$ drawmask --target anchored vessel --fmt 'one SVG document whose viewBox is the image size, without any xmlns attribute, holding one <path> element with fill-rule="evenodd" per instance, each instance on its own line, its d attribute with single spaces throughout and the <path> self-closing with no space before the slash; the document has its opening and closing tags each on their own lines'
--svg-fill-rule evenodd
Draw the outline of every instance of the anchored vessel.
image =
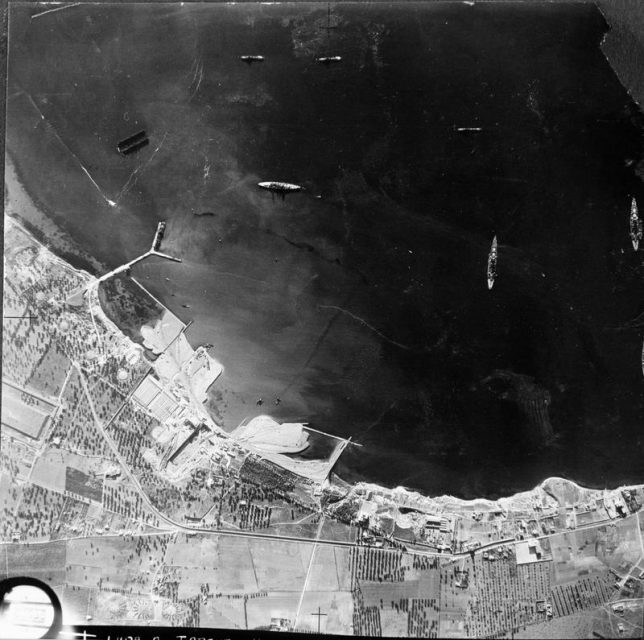
<svg viewBox="0 0 644 640">
<path fill-rule="evenodd" d="M 325 66 L 329 66 L 331 64 L 338 63 L 342 60 L 341 56 L 327 56 L 323 57 L 319 57 L 317 58 L 317 62 L 318 62 L 325 65 Z"/>
<path fill-rule="evenodd" d="M 165 221 L 159 221 L 158 225 L 152 245 L 152 251 L 158 252 L 165 233 L 166 223 Z"/>
<path fill-rule="evenodd" d="M 492 290 L 497 273 L 497 239 L 496 234 L 493 239 L 490 252 L 488 257 L 487 272 L 487 277 L 488 289 Z"/>
<path fill-rule="evenodd" d="M 241 60 L 250 66 L 251 65 L 256 62 L 262 62 L 264 61 L 264 57 L 260 55 L 243 55 L 239 57 Z"/>
<path fill-rule="evenodd" d="M 137 133 L 119 142 L 117 146 L 117 151 L 123 155 L 128 155 L 137 152 L 149 143 L 149 141 L 144 130 L 142 130 Z"/>
<path fill-rule="evenodd" d="M 303 190 L 303 186 L 284 182 L 270 181 L 258 183 L 258 186 L 263 189 L 270 191 L 274 197 L 275 193 L 284 199 L 287 194 L 297 192 Z"/>
<path fill-rule="evenodd" d="M 630 216 L 630 234 L 634 250 L 637 251 L 643 234 L 642 221 L 639 216 L 636 200 L 633 196 L 632 200 Z"/>
</svg>

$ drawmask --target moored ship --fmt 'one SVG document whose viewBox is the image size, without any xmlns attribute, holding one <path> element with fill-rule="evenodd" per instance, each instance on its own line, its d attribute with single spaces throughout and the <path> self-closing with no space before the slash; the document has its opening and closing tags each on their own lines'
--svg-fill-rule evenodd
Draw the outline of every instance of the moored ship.
<svg viewBox="0 0 644 640">
<path fill-rule="evenodd" d="M 632 200 L 630 216 L 630 234 L 634 250 L 637 251 L 643 234 L 642 225 L 642 221 L 639 215 L 636 200 L 633 196 Z"/>
<path fill-rule="evenodd" d="M 264 61 L 264 57 L 260 55 L 243 55 L 239 57 L 241 60 L 250 66 L 254 63 L 258 62 L 262 62 Z"/>
<path fill-rule="evenodd" d="M 491 290 L 494 284 L 497 273 L 497 239 L 496 234 L 493 239 L 490 252 L 488 257 L 487 270 L 487 277 L 488 289 Z"/>
<path fill-rule="evenodd" d="M 273 196 L 276 194 L 284 199 L 287 194 L 302 191 L 303 187 L 299 185 L 290 183 L 276 181 L 258 182 L 258 186 L 263 189 L 270 191 Z"/>
</svg>

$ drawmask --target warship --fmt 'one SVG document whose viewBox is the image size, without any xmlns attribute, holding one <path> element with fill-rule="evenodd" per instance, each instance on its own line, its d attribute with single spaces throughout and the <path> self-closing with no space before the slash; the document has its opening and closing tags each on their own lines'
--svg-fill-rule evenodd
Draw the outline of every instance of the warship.
<svg viewBox="0 0 644 640">
<path fill-rule="evenodd" d="M 303 187 L 299 185 L 289 183 L 274 181 L 258 182 L 258 186 L 263 189 L 270 191 L 273 196 L 277 193 L 283 200 L 287 194 L 297 192 L 303 190 Z"/>
<path fill-rule="evenodd" d="M 494 284 L 497 273 L 497 239 L 496 234 L 493 239 L 490 252 L 488 257 L 487 270 L 487 279 L 488 289 L 491 290 Z"/>
<path fill-rule="evenodd" d="M 642 221 L 639 216 L 636 200 L 633 196 L 632 200 L 630 216 L 630 234 L 634 250 L 637 251 L 642 237 Z"/>
<path fill-rule="evenodd" d="M 264 61 L 264 57 L 260 55 L 243 55 L 239 57 L 243 62 L 250 66 L 251 65 L 256 62 L 262 62 Z"/>
<path fill-rule="evenodd" d="M 318 57 L 316 60 L 317 62 L 322 64 L 326 66 L 328 66 L 331 64 L 339 63 L 342 59 L 341 56 L 325 56 L 323 57 Z"/>
</svg>

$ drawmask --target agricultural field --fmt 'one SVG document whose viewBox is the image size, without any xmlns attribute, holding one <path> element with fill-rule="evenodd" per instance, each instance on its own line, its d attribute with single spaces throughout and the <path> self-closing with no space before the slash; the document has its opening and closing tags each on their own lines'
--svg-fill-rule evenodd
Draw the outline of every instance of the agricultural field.
<svg viewBox="0 0 644 640">
<path fill-rule="evenodd" d="M 66 584 L 81 586 L 92 588 L 99 587 L 101 583 L 102 569 L 100 566 L 74 563 L 66 566 L 65 580 Z"/>
<path fill-rule="evenodd" d="M 319 514 L 313 512 L 308 504 L 304 504 L 287 491 L 274 486 L 269 488 L 253 482 L 237 478 L 225 479 L 221 487 L 219 502 L 219 521 L 221 525 L 246 530 L 263 530 L 274 535 L 296 536 L 314 538 L 318 531 Z M 243 464 L 242 471 L 247 464 Z"/>
<path fill-rule="evenodd" d="M 65 539 L 78 536 L 84 533 L 87 525 L 87 518 L 89 507 L 88 503 L 76 500 L 68 496 L 64 503 L 56 526 L 52 532 L 51 537 L 52 540 Z"/>
<path fill-rule="evenodd" d="M 259 597 L 247 600 L 245 604 L 245 609 L 247 616 L 247 628 L 251 629 L 270 625 L 271 617 L 285 618 L 294 624 L 301 593 L 296 590 L 290 591 L 278 592 L 267 594 L 263 594 Z M 300 620 L 307 620 L 309 615 L 300 615 Z M 308 614 L 310 610 L 303 607 L 300 609 Z M 315 618 L 310 617 L 310 621 L 315 623 Z M 317 603 L 311 611 L 317 610 Z"/>
<path fill-rule="evenodd" d="M 183 521 L 186 509 L 181 490 L 167 480 L 159 476 L 145 460 L 141 459 L 139 463 L 138 469 L 135 470 L 135 474 L 140 483 L 143 490 L 154 507 L 165 515 L 178 521 Z"/>
<path fill-rule="evenodd" d="M 33 466 L 30 479 L 33 484 L 48 490 L 54 491 L 59 494 L 63 494 L 65 490 L 65 481 L 67 465 L 62 451 L 52 448 L 45 451 L 37 457 Z"/>
<path fill-rule="evenodd" d="M 81 587 L 72 585 L 70 586 L 65 586 L 59 594 L 63 611 L 64 620 L 66 624 L 85 624 L 88 622 L 87 618 L 90 608 L 93 592 L 91 588 Z"/>
<path fill-rule="evenodd" d="M 644 553 L 638 529 L 638 517 L 631 517 L 626 519 L 613 522 L 607 528 L 606 537 L 602 544 L 598 544 L 598 556 L 605 565 L 621 574 L 629 571 L 631 567 L 635 565 Z"/>
<path fill-rule="evenodd" d="M 176 535 L 174 540 L 168 546 L 165 558 L 165 564 L 173 566 L 187 568 L 199 567 L 206 568 L 215 568 L 218 566 L 217 561 L 217 556 L 219 548 L 220 536 L 189 534 L 180 533 Z"/>
<path fill-rule="evenodd" d="M 473 596 L 467 612 L 466 621 L 469 633 L 479 636 L 500 633 L 505 629 L 517 629 L 532 622 L 545 619 L 545 612 L 538 611 L 537 602 L 550 599 L 552 567 L 550 562 L 538 562 L 517 566 L 513 545 L 505 548 L 502 553 L 497 553 L 494 560 L 484 559 L 482 555 L 476 555 L 468 573 L 468 590 Z M 442 582 L 447 593 L 446 581 L 450 579 L 450 588 L 454 591 L 463 587 L 458 587 L 456 577 L 450 578 L 446 574 Z M 443 619 L 443 603 L 448 601 L 447 597 L 441 597 L 441 622 Z"/>
<path fill-rule="evenodd" d="M 237 629 L 246 629 L 246 625 L 245 604 L 242 596 L 236 597 L 215 597 L 200 605 L 200 619 L 202 624 L 206 627 Z"/>
<path fill-rule="evenodd" d="M 155 604 L 149 596 L 138 597 L 123 593 L 104 590 L 93 590 L 89 608 L 93 624 L 125 624 L 141 625 L 149 622 L 161 627 L 165 624 L 161 616 L 161 607 Z"/>
<path fill-rule="evenodd" d="M 36 455 L 36 451 L 32 444 L 27 441 L 23 438 L 15 437 L 2 430 L 0 433 L 0 469 L 8 475 L 9 479 L 9 483 L 19 484 L 25 482 L 28 478 Z M 0 493 L 5 488 L 0 484 Z"/>
<path fill-rule="evenodd" d="M 563 617 L 571 615 L 583 610 L 587 610 L 601 605 L 609 601 L 615 593 L 614 579 L 609 573 L 601 574 L 596 573 L 589 576 L 584 576 L 575 581 L 561 585 L 557 585 L 553 588 L 550 598 L 554 615 Z"/>
<path fill-rule="evenodd" d="M 292 542 L 260 540 L 251 540 L 249 545 L 252 566 L 257 583 L 257 591 L 287 591 L 295 589 L 303 589 L 309 564 L 314 547 L 310 544 L 303 544 Z"/>
<path fill-rule="evenodd" d="M 159 523 L 157 517 L 146 509 L 142 510 L 140 517 L 136 520 L 132 518 L 105 510 L 95 503 L 91 503 L 88 507 L 88 512 L 86 518 L 85 535 L 98 535 L 115 534 L 115 533 L 127 535 L 137 532 L 149 532 L 148 527 L 153 527 L 152 532 L 157 532 Z"/>
<path fill-rule="evenodd" d="M 468 518 L 460 518 L 456 526 L 456 530 L 458 543 L 464 547 L 471 545 L 485 545 L 495 540 L 502 539 L 500 533 L 492 520 L 488 519 L 476 520 Z"/>
<path fill-rule="evenodd" d="M 128 480 L 121 476 L 114 478 L 105 478 L 103 492 L 103 509 L 121 516 L 126 519 L 139 522 L 146 522 L 154 524 L 157 522 L 157 518 L 152 513 L 145 504 L 138 489 Z"/>
<path fill-rule="evenodd" d="M 66 542 L 51 542 L 44 544 L 3 544 L 4 550 L 2 555 L 6 555 L 6 565 L 9 577 L 29 575 L 45 581 L 52 585 L 62 585 L 65 581 L 65 568 L 67 555 Z"/>
<path fill-rule="evenodd" d="M 354 526 L 339 522 L 330 518 L 325 518 L 320 535 L 320 539 L 332 541 L 337 541 L 350 542 L 356 539 L 357 530 Z"/>
<path fill-rule="evenodd" d="M 88 399 L 81 383 L 79 372 L 74 369 L 69 378 L 63 394 L 60 410 L 54 419 L 48 438 L 49 442 L 57 441 L 60 449 L 92 457 L 109 459 L 113 457 L 104 439 L 95 422 Z"/>
<path fill-rule="evenodd" d="M 100 503 L 102 492 L 102 474 L 107 463 L 104 459 L 100 458 L 82 456 L 56 447 L 47 447 L 36 459 L 31 474 L 31 482 L 43 488 L 62 493 L 69 491 L 82 499 L 94 501 Z"/>
<path fill-rule="evenodd" d="M 65 490 L 78 495 L 84 498 L 100 503 L 102 502 L 103 484 L 102 479 L 95 476 L 89 475 L 80 470 L 73 467 L 67 466 L 65 480 Z"/>
<path fill-rule="evenodd" d="M 555 570 L 555 578 L 557 585 L 595 574 L 604 575 L 609 568 L 621 573 L 627 572 L 640 557 L 642 553 L 639 535 L 637 531 L 637 518 L 629 518 L 597 527 L 554 535 L 550 538 Z"/>
<path fill-rule="evenodd" d="M 66 266 L 43 247 L 38 245 L 18 228 L 13 226 L 8 230 L 4 246 L 12 246 L 12 250 L 5 258 L 5 280 L 11 282 L 11 288 L 4 292 L 10 306 L 31 317 L 23 320 L 14 320 L 10 330 L 3 334 L 3 371 L 20 385 L 27 385 L 36 392 L 49 396 L 57 396 L 70 365 L 69 357 L 73 349 L 67 349 L 64 341 L 58 339 L 62 314 L 62 303 L 72 290 L 85 281 L 87 277 Z M 9 245 L 9 236 L 16 246 Z"/>
<path fill-rule="evenodd" d="M 565 532 L 552 536 L 550 539 L 555 571 L 555 582 L 561 584 L 575 580 L 582 575 L 588 575 L 594 573 L 603 574 L 606 570 L 605 565 L 596 557 L 594 546 L 588 547 L 583 539 L 580 545 L 574 532 Z"/>
<path fill-rule="evenodd" d="M 348 592 L 333 593 L 329 592 L 317 592 L 307 590 L 304 595 L 297 620 L 297 629 L 304 631 L 317 632 L 318 618 L 313 614 L 318 612 L 318 606 L 321 613 L 325 613 L 328 615 L 320 618 L 320 632 L 351 634 L 353 626 L 353 605 L 352 594 Z"/>
<path fill-rule="evenodd" d="M 19 322 L 21 317 L 27 315 L 26 310 L 26 303 L 20 296 L 20 291 L 10 279 L 5 278 L 3 284 L 3 315 L 11 317 L 4 320 L 10 320 L 10 322 L 5 323 L 4 328 L 5 333 L 11 333 L 15 328 L 14 322 Z M 8 253 L 5 248 L 5 255 Z"/>
<path fill-rule="evenodd" d="M 407 637 L 409 612 L 404 608 L 388 608 L 384 607 L 379 611 L 380 623 L 383 635 L 391 637 Z"/>
<path fill-rule="evenodd" d="M 519 639 L 543 638 L 545 640 L 589 638 L 642 638 L 642 602 L 626 604 L 623 616 L 616 614 L 610 605 L 592 608 L 583 612 L 563 617 L 555 617 L 548 621 L 530 625 L 517 631 L 513 637 Z M 623 633 L 618 628 L 619 624 L 623 625 Z"/>
<path fill-rule="evenodd" d="M 114 417 L 123 404 L 127 395 L 111 385 L 98 376 L 90 376 L 87 384 L 92 403 L 99 419 L 104 424 L 109 423 Z"/>
<path fill-rule="evenodd" d="M 184 517 L 194 518 L 196 522 L 200 520 L 208 513 L 218 514 L 219 498 L 215 489 L 205 484 L 210 474 L 210 469 L 200 468 L 192 471 L 191 476 L 182 488 L 182 496 L 185 506 Z"/>
<path fill-rule="evenodd" d="M 15 326 L 14 330 L 3 335 L 3 373 L 10 380 L 22 387 L 27 385 L 51 344 L 51 335 L 48 323 L 36 314 L 44 312 L 40 309 L 29 306 L 26 313 L 34 319 L 14 320 Z M 65 379 L 63 373 L 61 379 Z"/>
<path fill-rule="evenodd" d="M 306 589 L 312 591 L 351 591 L 351 576 L 349 566 L 349 549 L 327 545 L 316 545 Z"/>
<path fill-rule="evenodd" d="M 53 404 L 33 395 L 27 391 L 12 384 L 2 382 L 2 425 L 12 429 L 35 440 L 39 438 L 42 431 L 55 408 Z"/>
<path fill-rule="evenodd" d="M 154 582 L 155 573 L 162 564 L 163 557 L 169 540 L 167 536 L 139 536 L 100 537 L 96 537 L 70 540 L 67 545 L 66 583 L 72 585 L 98 587 L 108 590 L 119 589 L 133 593 L 150 593 Z"/>
<path fill-rule="evenodd" d="M 169 545 L 165 558 L 165 566 L 178 586 L 177 597 L 185 599 L 206 593 L 208 602 L 202 604 L 202 619 L 217 619 L 219 615 L 232 620 L 244 629 L 242 600 L 247 598 L 248 627 L 270 624 L 270 616 L 266 620 L 264 608 L 276 605 L 280 598 L 294 606 L 288 617 L 292 620 L 301 592 L 305 589 L 305 599 L 328 599 L 342 590 L 350 602 L 350 575 L 348 569 L 349 551 L 326 545 L 240 538 L 223 534 L 218 536 L 180 536 Z M 312 568 L 307 581 L 306 577 L 310 564 Z M 311 556 L 315 548 L 312 564 Z"/>
<path fill-rule="evenodd" d="M 359 547 L 347 550 L 348 559 L 344 559 L 345 566 L 350 567 L 351 574 L 349 578 L 353 599 L 353 625 L 356 633 L 371 635 L 378 634 L 391 636 L 421 633 L 436 636 L 438 619 L 432 610 L 441 597 L 441 568 L 438 558 L 418 557 L 398 551 Z"/>
<path fill-rule="evenodd" d="M 22 499 L 22 486 L 14 483 L 13 480 L 14 476 L 10 470 L 3 470 L 0 474 L 0 541 L 10 541 L 15 529 L 14 520 L 17 510 L 19 504 Z"/>
<path fill-rule="evenodd" d="M 257 592 L 260 590 L 258 578 L 256 574 L 251 551 L 251 540 L 223 535 L 219 539 L 218 551 L 215 562 L 219 570 L 218 580 L 211 590 L 217 593 L 238 594 Z"/>
<path fill-rule="evenodd" d="M 194 597 L 201 593 L 202 585 L 208 585 L 209 591 L 216 592 L 219 583 L 220 569 L 217 560 L 219 536 L 204 536 L 179 534 L 176 539 L 169 544 L 165 556 L 164 565 L 173 571 L 178 577 L 178 597 L 182 599 Z"/>
<path fill-rule="evenodd" d="M 18 536 L 21 542 L 49 540 L 59 520 L 66 498 L 60 494 L 35 485 L 28 485 L 23 487 L 23 493 L 19 508 L 14 516 L 14 528 L 13 535 Z"/>
<path fill-rule="evenodd" d="M 320 631 L 332 633 L 350 633 L 352 625 L 352 600 L 350 592 L 319 591 L 308 589 L 301 596 L 301 590 L 294 588 L 289 590 L 253 593 L 248 595 L 220 594 L 209 596 L 201 605 L 201 624 L 220 625 L 230 628 L 252 629 L 269 627 L 272 617 L 284 618 L 294 625 L 297 616 L 297 629 L 303 631 L 317 631 L 317 616 L 312 615 L 319 611 L 323 614 L 320 618 Z M 298 618 L 298 605 L 300 612 Z"/>
<path fill-rule="evenodd" d="M 31 376 L 27 381 L 27 386 L 32 389 L 45 396 L 55 398 L 59 395 L 66 377 L 71 366 L 71 361 L 58 344 L 52 342 L 36 366 Z"/>
</svg>

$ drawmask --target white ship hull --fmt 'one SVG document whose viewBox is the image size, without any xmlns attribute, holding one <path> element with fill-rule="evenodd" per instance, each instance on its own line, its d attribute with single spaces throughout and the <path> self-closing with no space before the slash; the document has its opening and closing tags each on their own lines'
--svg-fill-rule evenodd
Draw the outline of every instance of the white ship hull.
<svg viewBox="0 0 644 640">
<path fill-rule="evenodd" d="M 497 240 L 496 236 L 494 236 L 490 252 L 488 257 L 487 270 L 487 280 L 488 288 L 490 291 L 493 287 L 497 273 L 497 260 L 498 256 L 497 249 Z"/>
<path fill-rule="evenodd" d="M 642 221 L 639 216 L 636 200 L 633 196 L 632 201 L 629 221 L 630 227 L 630 234 L 634 250 L 638 251 L 640 241 L 641 241 L 643 232 L 642 225 Z"/>
</svg>

